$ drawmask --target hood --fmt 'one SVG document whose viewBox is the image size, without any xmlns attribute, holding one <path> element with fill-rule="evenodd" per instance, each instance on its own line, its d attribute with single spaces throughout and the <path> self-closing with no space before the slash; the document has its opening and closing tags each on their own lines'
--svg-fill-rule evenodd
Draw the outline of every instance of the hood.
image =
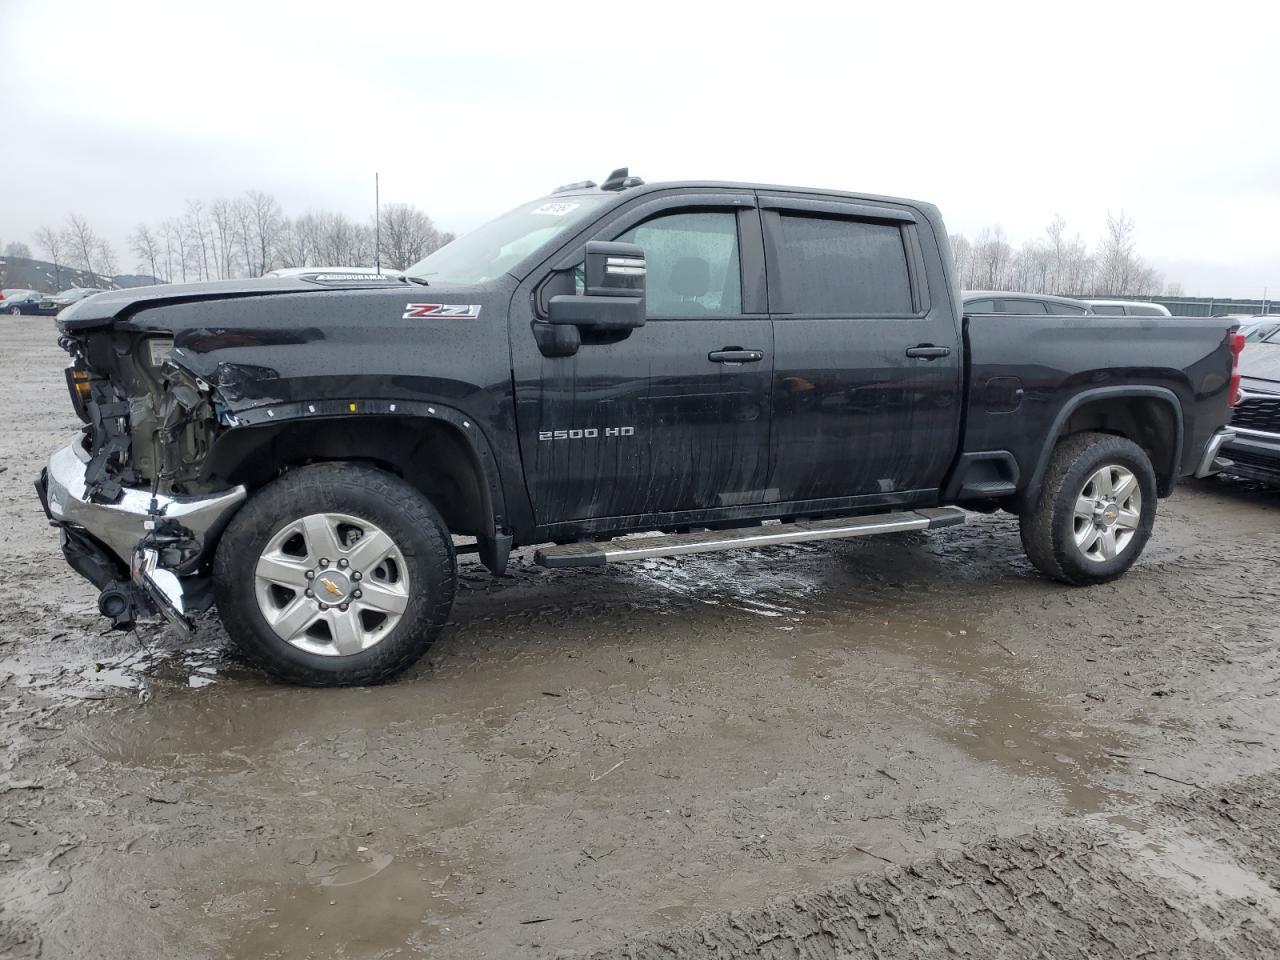
<svg viewBox="0 0 1280 960">
<path fill-rule="evenodd" d="M 157 285 L 107 291 L 90 296 L 71 305 L 59 314 L 58 322 L 65 330 L 72 331 L 107 325 L 116 320 L 126 318 L 139 310 L 156 306 L 217 300 L 332 291 L 336 289 L 384 289 L 390 286 L 401 288 L 407 285 L 397 278 L 368 276 L 357 279 L 324 279 L 323 275 L 282 278 L 256 278 L 195 283 Z"/>
<path fill-rule="evenodd" d="M 1255 342 L 1247 344 L 1240 358 L 1240 372 L 1244 381 L 1257 381 L 1259 388 L 1273 392 L 1280 390 L 1280 343 Z"/>
</svg>

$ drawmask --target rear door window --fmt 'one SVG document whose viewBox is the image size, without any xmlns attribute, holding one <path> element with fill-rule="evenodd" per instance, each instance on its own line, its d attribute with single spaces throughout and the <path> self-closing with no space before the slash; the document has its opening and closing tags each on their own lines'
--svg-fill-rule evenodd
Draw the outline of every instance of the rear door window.
<svg viewBox="0 0 1280 960">
<path fill-rule="evenodd" d="M 1022 299 L 1015 299 L 1007 298 L 999 301 L 1003 313 L 1041 315 L 1047 312 L 1045 305 L 1042 301 Z"/>
<path fill-rule="evenodd" d="M 1049 302 L 1047 305 L 1050 313 L 1056 315 L 1084 315 L 1088 312 L 1085 307 L 1056 302 Z"/>
<path fill-rule="evenodd" d="M 964 308 L 966 313 L 974 314 L 985 313 L 996 313 L 994 300 L 987 299 L 967 302 Z"/>
<path fill-rule="evenodd" d="M 1137 305 L 1131 305 L 1126 307 L 1127 315 L 1138 316 L 1164 316 L 1163 311 L 1158 308 L 1153 306 Z"/>
<path fill-rule="evenodd" d="M 822 316 L 887 315 L 911 315 L 915 311 L 902 228 L 896 225 L 840 218 L 782 213 L 780 217 L 781 273 L 788 310 L 793 314 Z"/>
</svg>

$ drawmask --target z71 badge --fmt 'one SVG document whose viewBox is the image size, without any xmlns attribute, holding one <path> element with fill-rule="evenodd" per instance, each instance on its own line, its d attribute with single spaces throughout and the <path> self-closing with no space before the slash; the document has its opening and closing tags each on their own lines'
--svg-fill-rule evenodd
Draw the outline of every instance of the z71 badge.
<svg viewBox="0 0 1280 960">
<path fill-rule="evenodd" d="M 402 319 L 428 319 L 433 318 L 456 319 L 478 319 L 482 306 L 477 304 L 471 305 L 431 303 L 408 303 Z"/>
</svg>

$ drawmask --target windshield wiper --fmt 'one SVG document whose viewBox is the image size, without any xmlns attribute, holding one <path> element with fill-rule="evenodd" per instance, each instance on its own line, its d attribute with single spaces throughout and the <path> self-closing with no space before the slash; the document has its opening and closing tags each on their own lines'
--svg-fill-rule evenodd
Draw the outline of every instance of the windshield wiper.
<svg viewBox="0 0 1280 960">
<path fill-rule="evenodd" d="M 429 286 L 428 281 L 420 277 L 405 274 L 401 276 L 407 281 L 422 285 L 423 286 Z"/>
</svg>

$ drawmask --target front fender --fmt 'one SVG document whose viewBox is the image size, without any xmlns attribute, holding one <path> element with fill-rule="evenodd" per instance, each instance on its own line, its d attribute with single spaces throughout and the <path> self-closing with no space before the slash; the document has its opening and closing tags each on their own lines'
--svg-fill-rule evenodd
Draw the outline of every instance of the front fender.
<svg viewBox="0 0 1280 960">
<path fill-rule="evenodd" d="M 215 442 L 205 466 L 203 480 L 207 483 L 234 473 L 237 459 L 256 446 L 253 433 L 304 423 L 408 423 L 417 422 L 447 424 L 462 441 L 473 458 L 477 474 L 483 478 L 483 499 L 489 536 L 505 530 L 510 524 L 500 468 L 489 439 L 474 418 L 450 405 L 426 401 L 355 398 L 342 400 L 320 399 L 266 405 L 224 413 L 224 429 Z M 394 459 L 389 450 L 387 459 Z"/>
</svg>

